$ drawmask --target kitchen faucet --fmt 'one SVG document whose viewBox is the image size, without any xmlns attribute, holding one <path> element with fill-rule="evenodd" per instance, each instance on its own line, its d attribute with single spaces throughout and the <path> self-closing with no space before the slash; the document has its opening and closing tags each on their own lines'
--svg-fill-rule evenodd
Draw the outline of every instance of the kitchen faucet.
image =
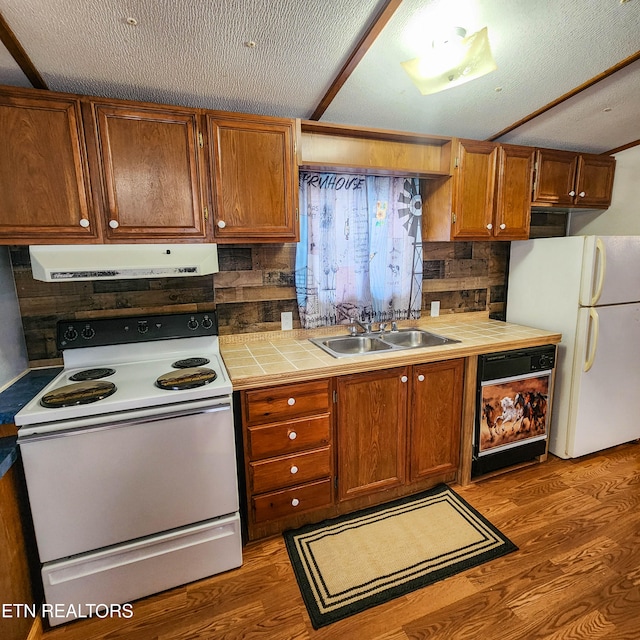
<svg viewBox="0 0 640 640">
<path fill-rule="evenodd" d="M 350 334 L 353 336 L 357 335 L 358 331 L 357 327 L 359 326 L 363 331 L 365 333 L 374 333 L 371 322 L 362 322 L 356 318 L 352 318 L 349 327 Z M 380 321 L 377 333 L 384 333 L 388 324 Z"/>
</svg>

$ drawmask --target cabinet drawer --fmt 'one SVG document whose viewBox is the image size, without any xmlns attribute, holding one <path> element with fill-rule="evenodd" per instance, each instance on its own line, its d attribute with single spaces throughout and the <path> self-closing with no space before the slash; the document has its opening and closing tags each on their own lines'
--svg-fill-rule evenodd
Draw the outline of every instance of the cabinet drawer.
<svg viewBox="0 0 640 640">
<path fill-rule="evenodd" d="M 325 448 L 284 457 L 263 461 L 250 463 L 252 492 L 257 494 L 328 477 L 331 472 L 331 447 Z"/>
<path fill-rule="evenodd" d="M 255 460 L 282 455 L 299 451 L 328 445 L 330 441 L 330 419 L 328 414 L 321 416 L 284 422 L 275 424 L 248 428 L 248 447 L 251 460 Z"/>
<path fill-rule="evenodd" d="M 249 424 L 272 422 L 318 413 L 328 412 L 329 406 L 329 382 L 325 380 L 245 392 L 245 415 Z"/>
<path fill-rule="evenodd" d="M 252 498 L 252 503 L 254 514 L 254 522 L 258 523 L 293 515 L 305 511 L 330 505 L 332 500 L 331 495 L 331 480 L 328 478 L 324 480 L 280 491 L 265 494 Z"/>
</svg>

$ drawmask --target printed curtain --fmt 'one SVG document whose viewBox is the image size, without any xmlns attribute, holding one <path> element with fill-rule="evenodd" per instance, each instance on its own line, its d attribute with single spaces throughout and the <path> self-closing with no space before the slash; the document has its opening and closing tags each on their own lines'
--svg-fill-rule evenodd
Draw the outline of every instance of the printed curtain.
<svg viewBox="0 0 640 640">
<path fill-rule="evenodd" d="M 344 174 L 300 172 L 300 239 L 296 254 L 296 290 L 302 327 L 307 328 L 349 323 L 352 318 L 373 322 L 378 322 L 420 317 L 422 285 L 421 202 L 418 180 L 400 177 L 386 177 Z"/>
</svg>

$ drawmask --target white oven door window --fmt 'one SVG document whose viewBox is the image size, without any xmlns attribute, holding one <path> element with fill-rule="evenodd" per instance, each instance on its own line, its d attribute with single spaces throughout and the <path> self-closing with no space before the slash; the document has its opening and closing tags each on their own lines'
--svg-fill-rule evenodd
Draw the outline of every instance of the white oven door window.
<svg viewBox="0 0 640 640">
<path fill-rule="evenodd" d="M 226 404 L 204 410 L 75 430 L 29 439 L 20 443 L 40 558 L 44 562 L 104 547 L 232 513 L 238 510 L 237 472 L 232 411 L 230 405 Z"/>
</svg>

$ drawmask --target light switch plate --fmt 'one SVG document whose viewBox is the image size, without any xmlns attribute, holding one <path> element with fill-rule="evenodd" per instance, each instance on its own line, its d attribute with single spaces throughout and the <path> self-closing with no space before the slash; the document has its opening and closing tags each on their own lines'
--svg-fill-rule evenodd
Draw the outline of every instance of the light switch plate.
<svg viewBox="0 0 640 640">
<path fill-rule="evenodd" d="M 430 307 L 430 314 L 432 317 L 436 317 L 440 315 L 440 301 L 432 301 Z"/>
<path fill-rule="evenodd" d="M 293 330 L 293 325 L 292 312 L 281 312 L 281 330 Z"/>
</svg>

